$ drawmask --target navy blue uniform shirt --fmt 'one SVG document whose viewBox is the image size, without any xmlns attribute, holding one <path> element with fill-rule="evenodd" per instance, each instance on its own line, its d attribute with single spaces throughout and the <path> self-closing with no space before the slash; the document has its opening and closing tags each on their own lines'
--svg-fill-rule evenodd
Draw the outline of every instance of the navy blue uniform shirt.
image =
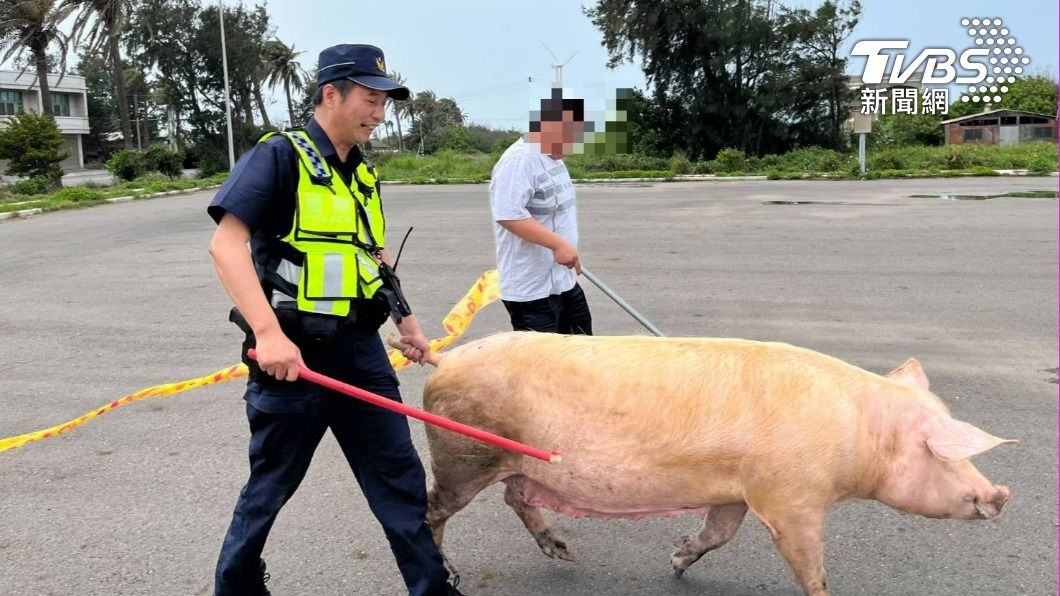
<svg viewBox="0 0 1060 596">
<path fill-rule="evenodd" d="M 207 210 L 210 216 L 218 223 L 226 213 L 231 213 L 245 223 L 251 231 L 251 249 L 256 263 L 265 263 L 268 240 L 282 237 L 289 232 L 293 223 L 299 172 L 297 152 L 287 138 L 277 135 L 253 147 L 241 156 L 225 183 L 218 191 Z M 385 358 L 379 360 L 375 352 L 383 351 L 377 334 L 356 336 L 344 332 L 329 349 L 309 351 L 300 346 L 306 365 L 315 371 L 356 385 L 366 383 L 364 368 L 378 369 L 378 375 L 397 377 Z M 325 391 L 305 381 L 291 382 L 248 383 L 245 399 L 260 410 L 274 412 L 303 411 Z M 345 163 L 341 162 L 332 143 L 315 119 L 310 119 L 305 129 L 321 155 L 341 178 L 350 187 L 354 171 L 364 159 L 358 147 L 352 147 Z M 351 378 L 348 372 L 359 369 L 359 378 Z M 379 198 L 379 186 L 377 182 L 375 196 Z"/>
</svg>

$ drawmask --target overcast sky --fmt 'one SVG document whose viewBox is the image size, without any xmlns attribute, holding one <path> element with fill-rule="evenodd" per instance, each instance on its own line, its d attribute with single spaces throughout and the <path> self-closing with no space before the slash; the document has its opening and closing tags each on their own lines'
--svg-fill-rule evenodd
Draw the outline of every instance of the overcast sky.
<svg viewBox="0 0 1060 596">
<path fill-rule="evenodd" d="M 399 0 L 369 2 L 346 0 L 244 0 L 249 4 L 264 2 L 279 38 L 303 53 L 299 60 L 309 72 L 322 48 L 339 43 L 371 43 L 384 49 L 388 68 L 402 73 L 413 92 L 430 89 L 440 97 L 454 97 L 472 122 L 496 128 L 514 128 L 525 132 L 531 101 L 547 91 L 554 77 L 553 59 L 545 45 L 564 63 L 563 85 L 587 100 L 589 110 L 602 110 L 616 87 L 647 87 L 638 64 L 627 63 L 609 71 L 601 35 L 582 12 L 583 2 L 576 0 Z M 909 39 L 912 54 L 925 47 L 950 47 L 958 51 L 972 45 L 961 18 L 1001 18 L 1032 61 L 1026 72 L 1057 77 L 1058 5 L 1056 0 L 864 0 L 861 21 L 847 45 L 862 39 Z M 270 116 L 277 124 L 288 118 L 281 89 L 268 100 Z M 815 9 L 820 0 L 778 0 L 786 6 Z M 852 62 L 849 74 L 860 74 L 862 62 Z M 238 0 L 220 0 L 233 6 Z"/>
<path fill-rule="evenodd" d="M 300 59 L 307 71 L 314 66 L 320 49 L 338 43 L 371 43 L 384 49 L 389 69 L 402 72 L 413 92 L 429 89 L 441 97 L 453 97 L 474 122 L 497 128 L 526 129 L 530 99 L 553 81 L 552 59 L 545 45 L 563 62 L 575 54 L 563 69 L 563 84 L 593 101 L 589 109 L 603 109 L 603 99 L 617 87 L 646 87 L 646 81 L 638 65 L 627 63 L 612 71 L 606 68 L 607 57 L 599 33 L 581 11 L 582 2 L 571 0 L 401 0 L 369 3 L 344 0 L 265 0 L 279 38 L 305 52 Z M 959 51 L 972 43 L 959 21 L 963 17 L 1002 18 L 1032 61 L 1028 71 L 1057 75 L 1058 11 L 1056 0 L 999 1 L 995 0 L 863 0 L 862 20 L 851 39 L 910 39 L 913 52 L 924 47 L 950 47 Z M 286 119 L 281 97 L 269 107 L 276 120 Z M 813 8 L 821 3 L 813 0 L 788 0 L 787 6 Z M 859 63 L 850 69 L 860 74 Z"/>
</svg>

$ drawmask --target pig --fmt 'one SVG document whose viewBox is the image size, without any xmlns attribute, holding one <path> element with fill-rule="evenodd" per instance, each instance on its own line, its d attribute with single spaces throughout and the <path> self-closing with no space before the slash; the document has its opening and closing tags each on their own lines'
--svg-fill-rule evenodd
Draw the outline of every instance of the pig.
<svg viewBox="0 0 1060 596">
<path fill-rule="evenodd" d="M 734 339 L 572 336 L 514 331 L 495 335 L 458 347 L 440 358 L 423 391 L 425 410 L 534 446 L 562 451 L 562 463 L 550 464 L 429 425 L 427 431 L 433 473 L 427 519 L 440 550 L 447 521 L 487 486 L 503 481 L 505 502 L 514 510 L 546 556 L 574 561 L 569 545 L 551 529 L 540 508 L 571 516 L 636 519 L 691 513 L 705 517 L 701 530 L 678 539 L 669 561 L 678 576 L 703 555 L 731 540 L 749 509 L 765 526 L 805 593 L 815 596 L 828 595 L 821 528 L 830 506 L 847 498 L 873 499 L 903 511 L 934 518 L 991 519 L 998 516 L 1009 497 L 1009 488 L 991 483 L 967 460 L 1000 444 L 1011 443 L 951 417 L 945 404 L 932 393 L 920 363 L 913 358 L 884 377 L 822 354 L 787 344 Z M 446 556 L 451 573 L 458 571 Z"/>
</svg>

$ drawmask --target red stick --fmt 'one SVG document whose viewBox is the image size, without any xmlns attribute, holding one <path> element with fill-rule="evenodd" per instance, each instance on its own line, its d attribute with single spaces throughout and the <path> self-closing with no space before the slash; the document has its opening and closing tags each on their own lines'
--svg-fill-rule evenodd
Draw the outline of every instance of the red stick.
<svg viewBox="0 0 1060 596">
<path fill-rule="evenodd" d="M 327 388 L 398 413 L 403 414 L 466 436 L 551 463 L 559 463 L 563 454 L 555 449 L 550 452 L 523 444 L 425 411 L 378 395 L 315 372 L 303 366 L 299 366 L 299 377 Z M 256 350 L 252 348 L 247 351 L 250 358 L 256 360 Z"/>
</svg>

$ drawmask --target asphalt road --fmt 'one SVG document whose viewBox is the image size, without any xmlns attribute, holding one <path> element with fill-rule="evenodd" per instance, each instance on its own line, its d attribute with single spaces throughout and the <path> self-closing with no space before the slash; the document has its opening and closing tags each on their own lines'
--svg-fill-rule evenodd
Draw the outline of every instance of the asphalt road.
<svg viewBox="0 0 1060 596">
<path fill-rule="evenodd" d="M 834 595 L 1046 594 L 1057 594 L 1057 207 L 1056 199 L 951 200 L 909 197 L 914 194 L 1057 189 L 1056 177 L 857 182 L 731 182 L 580 185 L 578 190 L 583 262 L 668 334 L 780 340 L 812 348 L 882 373 L 915 356 L 922 360 L 934 390 L 959 418 L 1022 443 L 998 448 L 975 461 L 992 481 L 1011 486 L 1013 496 L 1002 519 L 995 522 L 928 521 L 872 502 L 850 502 L 834 508 L 826 524 L 826 565 Z M 213 226 L 204 211 L 209 193 L 62 212 L 0 223 L 0 438 L 60 423 L 144 387 L 204 375 L 237 362 L 238 331 L 226 321 L 228 304 L 205 251 Z M 0 595 L 202 595 L 211 593 L 213 567 L 237 494 L 245 479 L 247 431 L 239 381 L 126 406 L 63 435 L 0 454 Z M 699 527 L 694 516 L 638 522 L 551 518 L 581 561 L 572 564 L 544 558 L 494 486 L 451 520 L 446 550 L 463 571 L 462 589 L 473 595 L 566 594 L 783 595 L 799 593 L 787 566 L 775 551 L 764 527 L 750 516 L 732 543 L 704 557 L 678 581 L 669 570 L 670 541 Z M 403 594 L 391 555 L 332 437 L 325 438 L 301 490 L 283 510 L 266 548 L 274 595 Z M 440 318 L 494 260 L 485 186 L 385 187 L 392 242 L 416 225 L 401 263 L 404 285 L 430 336 L 441 335 Z M 584 281 L 599 334 L 643 333 L 636 323 Z M 467 336 L 477 338 L 508 327 L 501 305 L 482 310 Z M 428 369 L 401 372 L 405 399 L 417 404 Z M 414 437 L 425 459 L 429 458 L 420 422 L 413 422 Z"/>
</svg>

